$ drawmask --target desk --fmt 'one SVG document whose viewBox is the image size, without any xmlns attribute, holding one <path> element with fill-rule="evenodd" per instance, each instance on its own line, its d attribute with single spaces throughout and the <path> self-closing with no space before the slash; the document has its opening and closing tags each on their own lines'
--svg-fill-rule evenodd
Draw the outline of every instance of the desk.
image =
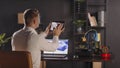
<svg viewBox="0 0 120 68">
<path fill-rule="evenodd" d="M 41 68 L 46 68 L 46 61 L 75 61 L 88 62 L 92 62 L 92 68 L 102 68 L 102 62 L 106 61 L 105 60 L 100 58 L 101 57 L 97 58 L 99 57 L 95 58 L 89 57 L 82 57 L 78 59 L 75 59 L 66 57 L 64 58 L 42 58 L 42 62 L 40 63 L 42 63 Z"/>
</svg>

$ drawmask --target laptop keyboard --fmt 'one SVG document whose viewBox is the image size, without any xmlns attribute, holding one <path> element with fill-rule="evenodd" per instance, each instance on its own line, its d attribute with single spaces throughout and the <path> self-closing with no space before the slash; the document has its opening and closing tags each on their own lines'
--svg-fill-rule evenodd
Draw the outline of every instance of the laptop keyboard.
<svg viewBox="0 0 120 68">
<path fill-rule="evenodd" d="M 42 57 L 47 58 L 64 58 L 68 55 L 54 55 L 50 54 L 52 55 L 44 54 L 43 53 Z"/>
</svg>

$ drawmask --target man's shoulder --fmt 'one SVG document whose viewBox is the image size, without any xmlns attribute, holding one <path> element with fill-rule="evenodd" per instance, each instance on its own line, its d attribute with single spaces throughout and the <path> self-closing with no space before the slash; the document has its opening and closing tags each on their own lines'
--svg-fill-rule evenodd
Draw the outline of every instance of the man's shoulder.
<svg viewBox="0 0 120 68">
<path fill-rule="evenodd" d="M 13 35 L 16 34 L 20 33 L 22 30 L 23 29 L 20 29 L 16 31 L 13 33 Z"/>
</svg>

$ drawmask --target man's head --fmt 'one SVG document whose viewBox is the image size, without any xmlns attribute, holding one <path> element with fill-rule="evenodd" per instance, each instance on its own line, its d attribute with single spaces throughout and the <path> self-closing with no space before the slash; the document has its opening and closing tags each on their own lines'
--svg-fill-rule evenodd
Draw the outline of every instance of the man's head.
<svg viewBox="0 0 120 68">
<path fill-rule="evenodd" d="M 39 12 L 37 9 L 27 9 L 26 11 L 25 9 L 24 16 L 25 23 L 23 23 L 27 26 L 32 27 L 36 29 L 39 25 L 40 24 L 40 20 L 39 17 L 40 19 Z"/>
</svg>

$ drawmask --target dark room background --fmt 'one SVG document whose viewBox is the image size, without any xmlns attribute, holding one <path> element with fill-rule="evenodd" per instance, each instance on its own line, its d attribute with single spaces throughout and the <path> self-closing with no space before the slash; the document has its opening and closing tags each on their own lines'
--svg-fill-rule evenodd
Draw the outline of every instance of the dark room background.
<svg viewBox="0 0 120 68">
<path fill-rule="evenodd" d="M 72 16 L 71 7 L 71 0 L 0 0 L 0 33 L 6 33 L 7 36 L 12 36 L 13 32 L 14 32 L 23 27 L 23 25 L 18 24 L 17 14 L 20 12 L 24 12 L 25 9 L 32 8 L 36 8 L 40 10 L 41 16 L 41 22 L 45 28 L 51 21 L 57 20 L 55 21 L 64 21 L 65 23 L 65 27 L 66 27 L 64 32 L 60 38 L 70 38 L 71 32 L 73 30 L 70 30 L 72 26 L 71 25 Z M 102 67 L 107 68 L 119 68 L 120 66 L 120 53 L 119 55 L 120 47 L 120 30 L 119 32 L 120 26 L 120 8 L 119 9 L 120 4 L 120 0 L 107 0 L 107 4 L 106 17 L 105 15 L 106 21 L 105 19 L 106 27 L 106 42 L 108 46 L 109 44 L 112 54 L 113 52 L 114 58 L 109 62 L 105 62 L 104 66 Z M 74 65 L 74 68 L 88 68 L 85 63 L 79 62 L 71 62 L 63 61 L 65 62 L 57 61 L 53 61 L 55 62 L 49 61 L 47 64 L 47 68 L 73 68 Z M 6 50 L 10 51 L 11 50 L 11 46 L 10 41 L 8 45 L 6 45 Z"/>
<path fill-rule="evenodd" d="M 41 17 L 40 17 L 43 30 L 44 30 L 47 25 L 53 21 L 64 21 L 64 24 L 66 28 L 65 29 L 65 30 L 60 37 L 61 38 L 69 38 L 70 31 L 68 27 L 71 25 L 69 24 L 71 20 L 70 3 L 72 1 L 66 0 L 33 0 L 35 1 L 31 0 L 17 0 L 19 1 L 13 0 L 12 1 L 6 0 L 1 0 L 0 3 L 0 10 L 1 8 L 0 15 L 0 33 L 6 33 L 7 36 L 12 36 L 13 33 L 19 29 L 23 27 L 23 25 L 19 24 L 18 25 L 18 21 L 17 14 L 19 13 L 23 13 L 24 11 L 25 10 L 30 8 L 33 9 L 35 8 L 39 10 L 40 12 Z M 10 41 L 9 44 L 4 48 L 7 50 L 11 50 L 11 48 Z"/>
</svg>

